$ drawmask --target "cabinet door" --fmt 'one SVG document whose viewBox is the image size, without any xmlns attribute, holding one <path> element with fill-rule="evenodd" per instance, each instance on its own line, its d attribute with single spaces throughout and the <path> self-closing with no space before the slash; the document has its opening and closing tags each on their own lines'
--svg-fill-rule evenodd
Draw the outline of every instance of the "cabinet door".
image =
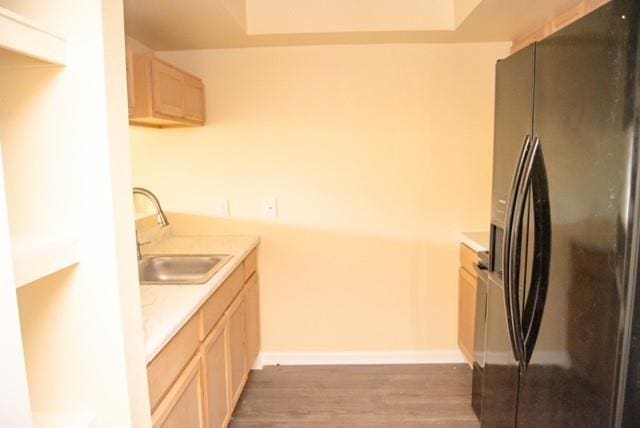
<svg viewBox="0 0 640 428">
<path fill-rule="evenodd" d="M 170 341 L 150 363 L 147 368 L 150 402 L 152 410 L 155 410 L 161 402 L 162 397 L 166 395 L 172 386 L 183 372 L 183 368 L 187 366 L 199 348 L 199 332 L 198 317 L 194 316 L 187 323 Z"/>
<path fill-rule="evenodd" d="M 128 106 L 130 116 L 135 108 L 135 88 L 134 86 L 135 82 L 133 70 L 134 65 L 133 58 L 133 51 L 127 47 L 126 52 L 126 70 Z"/>
<path fill-rule="evenodd" d="M 247 339 L 247 365 L 250 370 L 255 362 L 260 350 L 260 323 L 259 300 L 259 290 L 257 274 L 254 274 L 249 280 L 246 287 L 246 299 Z"/>
<path fill-rule="evenodd" d="M 190 363 L 178 379 L 172 388 L 153 414 L 152 419 L 153 427 L 172 428 L 204 428 L 203 417 L 202 373 L 200 356 L 198 354 Z"/>
<path fill-rule="evenodd" d="M 475 319 L 476 293 L 476 279 L 464 269 L 460 267 L 459 272 L 459 303 L 458 326 L 458 343 L 461 350 L 469 363 L 473 363 L 474 337 L 475 331 L 474 327 Z"/>
<path fill-rule="evenodd" d="M 218 428 L 226 426 L 230 412 L 229 411 L 229 391 L 227 377 L 228 369 L 226 349 L 226 319 L 223 318 L 205 341 L 203 346 L 204 350 L 205 380 L 205 401 L 208 417 L 207 427 L 212 428 Z"/>
<path fill-rule="evenodd" d="M 229 395 L 231 399 L 231 408 L 233 408 L 239 397 L 247 377 L 246 344 L 246 314 L 245 295 L 243 291 L 236 299 L 229 310 L 229 317 L 227 325 L 228 344 L 227 349 L 229 365 Z"/>
<path fill-rule="evenodd" d="M 171 66 L 154 58 L 151 63 L 152 79 L 153 103 L 153 112 L 180 118 L 184 117 L 184 74 L 178 70 Z"/>
<path fill-rule="evenodd" d="M 184 79 L 184 118 L 186 119 L 204 122 L 205 120 L 205 108 L 204 85 L 199 79 L 185 74 Z"/>
</svg>

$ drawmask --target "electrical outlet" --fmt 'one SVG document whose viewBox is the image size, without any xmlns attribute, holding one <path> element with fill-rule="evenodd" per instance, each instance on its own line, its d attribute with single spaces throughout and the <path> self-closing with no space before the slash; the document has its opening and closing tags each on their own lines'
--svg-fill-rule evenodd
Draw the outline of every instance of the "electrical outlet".
<svg viewBox="0 0 640 428">
<path fill-rule="evenodd" d="M 269 218 L 276 218 L 277 216 L 277 203 L 276 198 L 266 198 L 263 202 L 263 213 L 264 217 Z"/>
<path fill-rule="evenodd" d="M 215 209 L 215 212 L 216 216 L 221 217 L 229 217 L 229 209 L 228 200 L 216 200 L 214 205 Z"/>
</svg>

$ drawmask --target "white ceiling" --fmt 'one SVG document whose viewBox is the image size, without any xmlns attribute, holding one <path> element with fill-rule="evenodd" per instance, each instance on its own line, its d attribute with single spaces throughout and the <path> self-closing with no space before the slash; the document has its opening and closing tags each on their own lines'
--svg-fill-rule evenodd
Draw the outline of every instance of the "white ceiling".
<svg viewBox="0 0 640 428">
<path fill-rule="evenodd" d="M 172 50 L 325 44 L 344 44 L 511 41 L 534 30 L 552 17 L 575 5 L 579 0 L 310 0 L 124 0 L 126 30 L 128 35 L 156 50 Z"/>
</svg>

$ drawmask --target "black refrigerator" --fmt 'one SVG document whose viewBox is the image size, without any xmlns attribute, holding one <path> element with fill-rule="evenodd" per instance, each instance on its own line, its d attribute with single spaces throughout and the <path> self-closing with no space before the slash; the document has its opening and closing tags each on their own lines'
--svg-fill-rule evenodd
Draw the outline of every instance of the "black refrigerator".
<svg viewBox="0 0 640 428">
<path fill-rule="evenodd" d="M 496 70 L 496 98 L 490 258 L 488 279 L 484 374 L 481 419 L 483 428 L 515 427 L 640 427 L 639 366 L 640 319 L 636 291 L 639 243 L 640 201 L 638 168 L 640 143 L 639 0 L 614 0 L 544 40 L 498 62 Z"/>
</svg>

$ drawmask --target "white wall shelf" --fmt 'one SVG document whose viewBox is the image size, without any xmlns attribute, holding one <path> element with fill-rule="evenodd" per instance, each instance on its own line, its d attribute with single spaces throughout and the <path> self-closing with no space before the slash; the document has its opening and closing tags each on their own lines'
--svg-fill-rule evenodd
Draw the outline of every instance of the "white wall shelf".
<svg viewBox="0 0 640 428">
<path fill-rule="evenodd" d="M 46 239 L 38 238 L 13 238 L 13 247 L 14 265 L 16 288 L 20 287 L 52 274 L 61 270 L 79 263 L 80 257 L 79 240 L 77 236 L 69 235 L 65 236 L 63 235 Z"/>
<path fill-rule="evenodd" d="M 65 61 L 66 42 L 64 38 L 43 28 L 38 24 L 9 10 L 0 7 L 0 66 L 18 66 L 23 65 L 32 66 L 39 63 L 59 65 L 64 65 Z"/>
</svg>

